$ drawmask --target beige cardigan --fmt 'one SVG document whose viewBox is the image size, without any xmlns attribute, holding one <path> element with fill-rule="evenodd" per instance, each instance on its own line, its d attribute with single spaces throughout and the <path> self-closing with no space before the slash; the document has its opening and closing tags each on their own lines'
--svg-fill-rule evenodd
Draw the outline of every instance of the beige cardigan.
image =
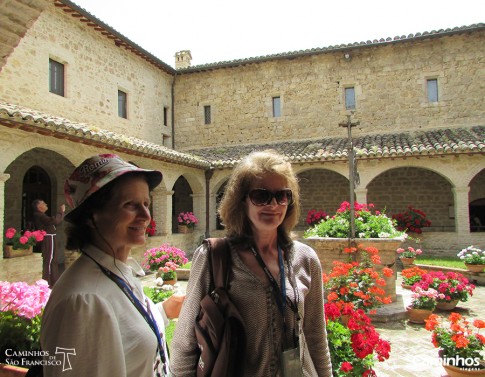
<svg viewBox="0 0 485 377">
<path fill-rule="evenodd" d="M 232 273 L 229 293 L 232 300 L 238 308 L 245 322 L 247 339 L 244 376 L 280 376 L 279 357 L 281 353 L 282 333 L 282 318 L 269 285 L 264 285 L 243 263 L 235 250 L 231 250 L 232 260 Z M 331 363 L 325 326 L 322 275 L 319 259 L 312 248 L 299 242 L 294 242 L 293 250 L 289 252 L 289 260 L 297 284 L 298 308 L 301 319 L 300 352 L 304 376 L 315 376 L 332 377 Z M 171 371 L 174 377 L 195 376 L 195 368 L 198 358 L 198 352 L 194 329 L 195 320 L 199 310 L 199 303 L 208 290 L 209 284 L 209 272 L 206 246 L 200 246 L 195 252 L 186 297 L 171 345 Z M 292 334 L 296 322 L 294 314 L 287 304 L 285 314 L 287 321 L 287 334 Z M 285 262 L 286 292 L 291 301 L 295 301 L 294 292 L 288 278 L 288 266 Z"/>
</svg>

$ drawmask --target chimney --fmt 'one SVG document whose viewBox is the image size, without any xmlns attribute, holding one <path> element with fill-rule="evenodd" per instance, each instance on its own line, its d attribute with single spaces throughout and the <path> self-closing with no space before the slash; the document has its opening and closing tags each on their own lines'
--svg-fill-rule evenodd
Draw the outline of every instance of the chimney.
<svg viewBox="0 0 485 377">
<path fill-rule="evenodd" d="M 183 50 L 179 52 L 176 52 L 175 57 L 175 67 L 176 69 L 180 69 L 189 68 L 191 65 L 191 60 L 192 58 L 190 50 Z"/>
</svg>

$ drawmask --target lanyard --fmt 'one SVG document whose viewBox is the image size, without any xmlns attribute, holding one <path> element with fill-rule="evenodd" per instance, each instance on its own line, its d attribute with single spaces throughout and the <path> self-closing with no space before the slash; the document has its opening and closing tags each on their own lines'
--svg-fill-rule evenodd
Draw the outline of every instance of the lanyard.
<svg viewBox="0 0 485 377">
<path fill-rule="evenodd" d="M 155 334 L 157 338 L 157 342 L 158 344 L 157 349 L 160 355 L 161 360 L 163 364 L 163 370 L 166 375 L 167 373 L 166 359 L 164 349 L 161 337 L 156 321 L 151 312 L 148 301 L 146 301 L 148 312 L 143 305 L 123 279 L 118 276 L 100 264 L 95 260 L 88 254 L 84 253 L 86 255 L 94 261 L 100 268 L 105 275 L 118 285 L 118 286 L 140 313 Z"/>
<path fill-rule="evenodd" d="M 275 298 L 279 308 L 280 312 L 282 313 L 283 319 L 285 319 L 285 306 L 287 302 L 294 313 L 298 315 L 298 309 L 295 303 L 288 298 L 286 294 L 286 286 L 284 265 L 282 251 L 281 247 L 278 244 L 278 257 L 280 273 L 280 277 L 281 291 L 276 281 L 257 250 L 253 245 L 250 249 L 258 262 L 267 276 L 273 288 L 273 292 L 275 293 Z M 284 325 L 284 330 L 286 330 L 286 325 L 284 320 Z"/>
</svg>

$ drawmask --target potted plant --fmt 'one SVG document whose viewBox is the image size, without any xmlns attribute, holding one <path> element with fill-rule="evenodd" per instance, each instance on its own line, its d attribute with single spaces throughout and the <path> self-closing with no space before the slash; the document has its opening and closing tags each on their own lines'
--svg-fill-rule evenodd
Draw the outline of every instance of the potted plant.
<svg viewBox="0 0 485 377">
<path fill-rule="evenodd" d="M 14 228 L 8 228 L 5 233 L 4 248 L 4 258 L 9 258 L 31 254 L 33 246 L 38 242 L 43 241 L 46 232 L 42 230 L 26 231 L 18 231 Z"/>
<path fill-rule="evenodd" d="M 459 301 L 465 302 L 473 295 L 474 285 L 469 283 L 469 280 L 461 274 L 452 271 L 445 273 L 442 271 L 430 271 L 422 276 L 420 281 L 413 287 L 418 286 L 425 290 L 432 288 L 438 291 L 438 293 L 442 294 L 445 296 L 440 296 L 437 301 L 437 308 L 441 310 L 450 310 L 454 309 Z"/>
<path fill-rule="evenodd" d="M 310 209 L 307 214 L 306 221 L 307 225 L 312 226 L 316 225 L 317 224 L 321 221 L 326 219 L 327 218 L 327 214 L 322 210 Z"/>
<path fill-rule="evenodd" d="M 472 272 L 478 273 L 482 272 L 485 268 L 485 251 L 482 250 L 472 245 L 466 248 L 461 250 L 457 255 L 465 264 L 468 270 Z"/>
<path fill-rule="evenodd" d="M 432 314 L 426 322 L 426 329 L 432 332 L 432 342 L 435 347 L 439 349 L 439 354 L 441 358 L 441 363 L 450 377 L 466 375 L 485 376 L 485 371 L 481 362 L 482 358 L 481 352 L 485 349 L 485 337 L 480 333 L 480 329 L 485 328 L 485 321 L 478 319 L 471 321 L 467 319 L 458 313 L 452 312 L 448 318 L 448 323 L 442 323 L 437 315 Z"/>
<path fill-rule="evenodd" d="M 188 261 L 185 255 L 185 252 L 178 248 L 163 243 L 161 246 L 147 250 L 144 254 L 144 258 L 142 262 L 142 267 L 147 271 L 155 271 L 165 282 L 170 281 L 176 281 L 176 274 L 175 270 L 180 266 L 185 265 Z"/>
<path fill-rule="evenodd" d="M 346 263 L 338 261 L 333 262 L 334 267 L 329 274 L 323 273 L 323 279 L 325 288 L 328 293 L 327 298 L 328 302 L 339 302 L 352 303 L 353 307 L 357 309 L 361 309 L 367 312 L 373 312 L 380 306 L 391 302 L 391 298 L 388 296 L 383 288 L 386 284 L 383 276 L 392 276 L 393 272 L 390 268 L 384 268 L 383 273 L 379 273 L 375 268 L 375 263 L 379 264 L 380 260 L 377 249 L 372 247 L 368 247 L 364 249 L 347 248 L 343 251 L 348 254 L 351 260 L 350 254 L 359 253 L 360 262 L 350 260 Z"/>
<path fill-rule="evenodd" d="M 0 363 L 15 365 L 25 365 L 35 361 L 29 355 L 29 360 L 22 361 L 23 356 L 18 356 L 13 352 L 7 356 L 3 350 L 10 349 L 18 354 L 22 351 L 40 351 L 40 326 L 42 313 L 51 291 L 46 280 L 39 280 L 34 284 L 30 285 L 25 282 L 14 282 L 12 283 L 4 281 L 0 282 L 0 348 L 2 352 L 0 355 Z"/>
<path fill-rule="evenodd" d="M 156 232 L 156 223 L 154 219 L 152 218 L 151 217 L 150 223 L 146 229 L 146 233 L 148 237 L 154 236 Z"/>
<path fill-rule="evenodd" d="M 356 238 L 395 238 L 403 236 L 404 232 L 398 231 L 392 219 L 388 217 L 382 212 L 374 210 L 374 204 L 361 204 L 354 202 L 354 210 Z M 350 203 L 344 201 L 340 206 L 335 215 L 331 217 L 327 216 L 324 220 L 317 223 L 305 232 L 305 237 L 307 238 L 315 236 L 329 238 L 348 238 L 350 235 Z"/>
<path fill-rule="evenodd" d="M 421 280 L 423 275 L 427 273 L 427 271 L 415 266 L 405 269 L 404 268 L 401 272 L 402 280 L 402 287 L 406 289 L 411 289 L 413 285 Z"/>
<path fill-rule="evenodd" d="M 389 358 L 391 348 L 389 342 L 381 338 L 379 334 L 371 324 L 370 318 L 365 314 L 363 310 L 355 310 L 348 306 L 339 306 L 337 303 L 325 303 L 325 312 L 327 336 L 332 363 L 333 376 L 375 376 L 375 372 L 373 368 L 376 362 L 382 362 Z M 349 316 L 348 324 L 342 324 L 340 318 L 344 312 Z"/>
<path fill-rule="evenodd" d="M 424 320 L 428 318 L 432 313 L 436 306 L 438 297 L 444 298 L 444 294 L 439 294 L 435 289 L 431 288 L 425 290 L 418 286 L 413 289 L 411 297 L 411 304 L 407 309 L 409 317 L 409 321 L 413 323 L 424 323 Z"/>
<path fill-rule="evenodd" d="M 431 226 L 431 222 L 426 218 L 426 214 L 422 211 L 411 206 L 408 206 L 408 210 L 402 213 L 392 215 L 392 217 L 396 222 L 396 226 L 398 230 L 403 231 L 419 234 L 423 233 L 422 232 L 422 228 Z"/>
<path fill-rule="evenodd" d="M 396 300 L 396 290 L 395 286 L 396 274 L 396 255 L 395 250 L 400 246 L 407 235 L 402 231 L 398 231 L 394 225 L 394 221 L 382 212 L 375 210 L 373 204 L 362 204 L 354 202 L 355 244 L 351 246 L 363 245 L 361 247 L 376 247 L 379 251 L 381 264 L 374 267 L 382 273 L 383 268 L 391 268 L 393 272 L 392 276 L 385 277 L 386 283 L 385 290 L 392 300 Z M 339 261 L 346 262 L 347 257 L 343 251 L 351 243 L 350 232 L 350 203 L 344 201 L 333 216 L 329 216 L 304 232 L 304 241 L 315 250 L 321 262 L 324 272 L 328 272 L 332 267 L 327 261 Z"/>
<path fill-rule="evenodd" d="M 195 226 L 199 221 L 195 215 L 191 212 L 182 212 L 178 215 L 177 219 L 178 223 L 178 229 L 179 233 L 187 233 L 192 232 Z"/>
<path fill-rule="evenodd" d="M 396 251 L 399 255 L 399 257 L 403 265 L 410 265 L 414 263 L 414 261 L 418 255 L 422 254 L 422 250 L 420 249 L 415 249 L 412 247 L 407 247 L 407 249 L 402 248 L 398 248 Z"/>
</svg>

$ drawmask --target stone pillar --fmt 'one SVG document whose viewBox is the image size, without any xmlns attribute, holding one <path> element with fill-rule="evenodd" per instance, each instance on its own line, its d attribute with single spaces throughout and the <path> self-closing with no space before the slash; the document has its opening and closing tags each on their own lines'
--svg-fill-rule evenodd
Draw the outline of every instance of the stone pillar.
<svg viewBox="0 0 485 377">
<path fill-rule="evenodd" d="M 469 192 L 470 188 L 467 186 L 460 187 L 451 188 L 454 196 L 455 220 L 455 229 L 458 234 L 470 234 L 469 205 Z"/>
<path fill-rule="evenodd" d="M 354 191 L 356 197 L 356 201 L 361 204 L 366 204 L 367 202 L 367 194 L 368 190 L 365 188 L 355 188 Z"/>
<path fill-rule="evenodd" d="M 167 191 L 159 186 L 152 191 L 153 211 L 152 215 L 157 225 L 157 230 L 156 235 L 166 235 L 171 233 L 172 222 L 171 215 L 172 201 L 172 197 L 175 191 Z"/>
<path fill-rule="evenodd" d="M 10 178 L 10 174 L 0 174 L 0 198 L 2 199 L 0 202 L 0 229 L 3 234 L 4 230 L 5 208 L 5 182 Z M 0 237 L 0 250 L 3 250 L 3 242 L 4 236 Z"/>
<path fill-rule="evenodd" d="M 195 228 L 196 233 L 205 232 L 206 226 L 206 197 L 205 192 L 201 193 L 196 193 L 192 194 L 193 206 L 193 212 L 199 221 Z"/>
</svg>

